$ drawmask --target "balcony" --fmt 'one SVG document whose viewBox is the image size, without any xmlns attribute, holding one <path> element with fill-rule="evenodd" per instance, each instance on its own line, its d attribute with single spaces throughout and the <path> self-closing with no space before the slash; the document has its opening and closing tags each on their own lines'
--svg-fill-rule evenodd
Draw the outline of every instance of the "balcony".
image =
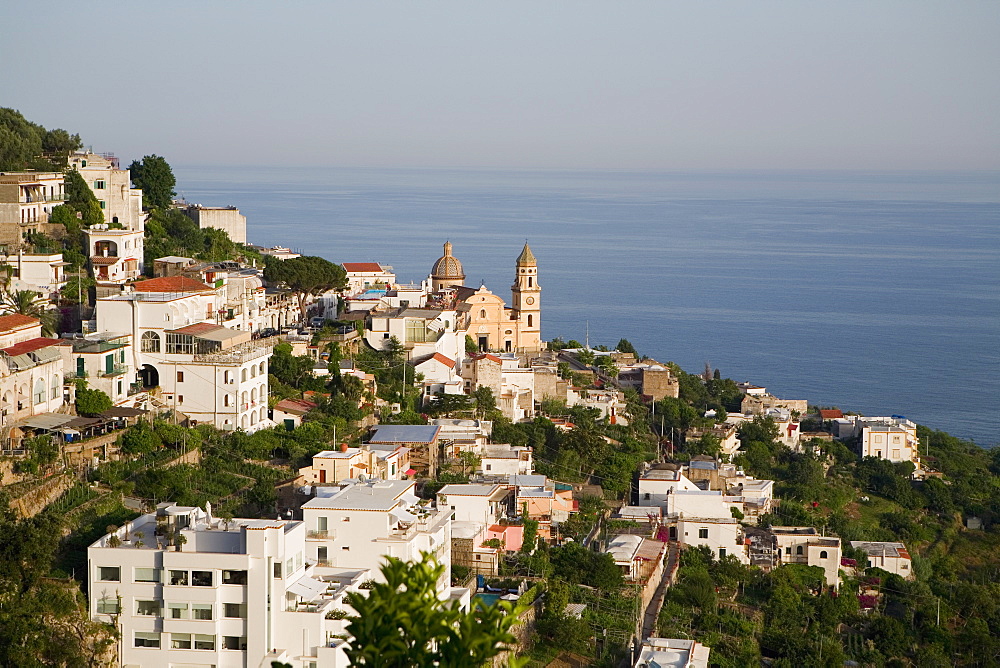
<svg viewBox="0 0 1000 668">
<path fill-rule="evenodd" d="M 129 370 L 128 366 L 120 364 L 115 364 L 110 370 L 106 369 L 102 371 L 100 375 L 103 377 L 111 377 L 126 374 Z"/>
<path fill-rule="evenodd" d="M 194 361 L 199 362 L 240 364 L 257 358 L 261 358 L 270 355 L 274 346 L 281 342 L 278 336 L 253 340 L 229 348 L 208 353 L 194 354 Z"/>
<path fill-rule="evenodd" d="M 65 201 L 68 197 L 63 193 L 50 195 L 41 195 L 27 194 L 23 202 L 21 203 L 34 203 L 57 202 Z"/>
<path fill-rule="evenodd" d="M 307 539 L 335 539 L 335 530 L 308 530 L 307 533 Z"/>
</svg>

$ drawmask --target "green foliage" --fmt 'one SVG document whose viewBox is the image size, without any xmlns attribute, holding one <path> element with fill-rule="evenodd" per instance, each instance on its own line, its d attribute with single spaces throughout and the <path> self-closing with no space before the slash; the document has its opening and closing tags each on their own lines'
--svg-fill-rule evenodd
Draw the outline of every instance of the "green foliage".
<svg viewBox="0 0 1000 668">
<path fill-rule="evenodd" d="M 339 265 L 317 256 L 302 256 L 285 260 L 269 259 L 266 265 L 264 274 L 267 282 L 284 285 L 295 294 L 298 300 L 301 314 L 304 321 L 306 314 L 306 301 L 309 296 L 316 296 L 326 291 L 347 288 L 346 271 Z"/>
<path fill-rule="evenodd" d="M 162 443 L 159 437 L 148 423 L 141 421 L 129 429 L 122 435 L 120 443 L 121 451 L 126 454 L 133 455 L 140 455 L 150 453 L 161 447 Z"/>
<path fill-rule="evenodd" d="M 41 171 L 60 171 L 66 166 L 69 153 L 82 147 L 82 142 L 79 135 L 72 135 L 61 129 L 47 130 L 42 126 L 28 121 L 19 111 L 9 108 L 0 108 L 0 171 L 19 171 L 27 169 L 33 169 Z"/>
<path fill-rule="evenodd" d="M 27 439 L 23 442 L 22 447 L 27 450 L 27 457 L 18 461 L 15 467 L 19 473 L 37 474 L 46 470 L 58 460 L 60 452 L 59 444 L 49 435 L 42 435 Z"/>
<path fill-rule="evenodd" d="M 549 559 L 552 565 L 554 577 L 571 584 L 582 584 L 608 591 L 618 591 L 623 585 L 622 575 L 611 554 L 595 552 L 584 547 L 579 542 L 569 542 L 562 546 L 551 548 L 549 552 Z"/>
<path fill-rule="evenodd" d="M 105 411 L 109 410 L 113 407 L 113 403 L 109 396 L 101 390 L 97 389 L 88 388 L 85 381 L 78 381 L 76 392 L 76 401 L 75 405 L 78 413 L 85 416 L 94 416 Z"/>
<path fill-rule="evenodd" d="M 154 259 L 170 255 L 189 256 L 203 261 L 214 262 L 227 260 L 254 261 L 259 267 L 262 262 L 260 254 L 230 240 L 226 231 L 210 228 L 201 229 L 198 224 L 180 210 L 171 208 L 157 209 L 151 211 L 147 220 L 144 247 L 144 255 L 147 268 L 152 268 Z"/>
<path fill-rule="evenodd" d="M 418 563 L 408 563 L 388 556 L 381 569 L 385 582 L 372 584 L 367 596 L 354 592 L 347 593 L 347 601 L 358 614 L 350 618 L 347 630 L 354 638 L 347 653 L 352 666 L 375 666 L 388 668 L 418 666 L 484 666 L 517 640 L 509 631 L 521 611 L 504 602 L 491 606 L 478 605 L 468 612 L 463 612 L 456 603 L 445 603 L 438 598 L 436 586 L 445 569 L 428 556 Z"/>
<path fill-rule="evenodd" d="M 68 197 L 64 206 L 81 215 L 72 217 L 80 221 L 83 227 L 90 227 L 104 222 L 104 215 L 98 200 L 81 175 L 75 170 L 69 170 L 65 176 L 65 191 Z M 77 232 L 66 213 L 60 213 L 59 220 L 67 227 L 67 233 Z"/>
<path fill-rule="evenodd" d="M 630 353 L 638 357 L 638 352 L 630 342 L 626 339 L 622 337 L 616 345 L 615 350 L 624 353 Z"/>
<path fill-rule="evenodd" d="M 64 302 L 75 304 L 82 303 L 88 303 L 90 292 L 96 285 L 96 281 L 90 277 L 85 275 L 83 276 L 73 276 L 68 279 L 65 286 L 60 291 L 60 295 Z"/>
<path fill-rule="evenodd" d="M 170 205 L 175 194 L 174 188 L 176 184 L 176 180 L 170 167 L 164 158 L 156 155 L 147 155 L 140 161 L 134 160 L 129 167 L 130 176 L 133 186 L 143 191 L 143 204 L 145 208 L 150 209 L 154 208 L 167 209 Z"/>
</svg>

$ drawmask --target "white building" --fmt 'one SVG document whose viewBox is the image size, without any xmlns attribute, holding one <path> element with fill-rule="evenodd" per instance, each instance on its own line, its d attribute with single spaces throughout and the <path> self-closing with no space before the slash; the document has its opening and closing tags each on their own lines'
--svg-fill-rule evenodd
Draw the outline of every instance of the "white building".
<svg viewBox="0 0 1000 668">
<path fill-rule="evenodd" d="M 529 475 L 533 473 L 533 456 L 532 448 L 525 446 L 513 446 L 509 444 L 486 445 L 482 452 L 479 470 L 483 475 L 490 476 L 498 475 L 502 476 L 521 475 Z"/>
<path fill-rule="evenodd" d="M 438 586 L 439 596 L 444 600 L 453 594 L 449 587 L 451 556 L 451 512 L 438 510 L 420 502 L 415 493 L 415 482 L 408 480 L 367 480 L 347 482 L 343 488 L 317 488 L 317 492 L 331 496 L 316 496 L 302 506 L 303 520 L 307 528 L 306 556 L 324 566 L 343 568 L 377 569 L 385 557 L 390 556 L 407 561 L 420 560 L 423 553 L 431 553 L 446 568 Z M 380 580 L 381 572 L 374 576 Z"/>
<path fill-rule="evenodd" d="M 78 153 L 69 156 L 69 166 L 77 171 L 90 188 L 99 202 L 107 223 L 123 225 L 124 229 L 143 232 L 145 216 L 142 210 L 142 190 L 131 187 L 130 174 L 127 169 L 120 169 L 118 158 L 110 154 Z"/>
<path fill-rule="evenodd" d="M 274 425 L 267 415 L 269 390 L 267 363 L 276 342 L 275 338 L 251 340 L 250 332 L 231 329 L 216 324 L 221 299 L 214 288 L 180 276 L 136 282 L 131 291 L 102 298 L 97 301 L 97 331 L 116 331 L 128 325 L 132 337 L 131 362 L 145 388 L 158 387 L 158 401 L 198 422 L 208 422 L 220 429 L 253 431 Z"/>
<path fill-rule="evenodd" d="M 144 232 L 140 229 L 109 229 L 107 223 L 87 228 L 88 253 L 94 278 L 100 286 L 108 287 L 121 285 L 139 278 L 144 270 Z"/>
<path fill-rule="evenodd" d="M 23 240 L 30 232 L 48 232 L 47 226 L 51 210 L 65 201 L 64 177 L 63 173 L 18 172 L 0 173 L 0 245 L 5 247 L 7 253 L 11 253 L 22 244 Z"/>
<path fill-rule="evenodd" d="M 511 493 L 509 489 L 498 484 L 448 484 L 441 488 L 437 495 L 438 508 L 450 510 L 455 521 L 475 522 L 487 525 L 494 524 L 502 517 L 510 512 Z"/>
<path fill-rule="evenodd" d="M 711 649 L 694 640 L 682 639 L 669 639 L 653 637 L 644 640 L 633 668 L 708 668 Z"/>
<path fill-rule="evenodd" d="M 704 517 L 680 517 L 676 523 L 676 538 L 681 544 L 691 546 L 706 546 L 712 551 L 716 558 L 720 559 L 728 555 L 735 556 L 741 563 L 748 564 L 750 560 L 746 550 L 742 526 L 733 518 Z"/>
<path fill-rule="evenodd" d="M 199 204 L 187 206 L 184 212 L 198 224 L 200 229 L 212 228 L 224 231 L 234 243 L 247 244 L 246 225 L 246 218 L 235 206 L 219 207 L 206 207 Z"/>
<path fill-rule="evenodd" d="M 823 536 L 813 527 L 771 527 L 770 532 L 776 539 L 779 559 L 781 564 L 797 563 L 820 567 L 824 572 L 827 585 L 835 588 L 839 587 L 839 573 L 842 554 L 840 538 Z"/>
<path fill-rule="evenodd" d="M 60 299 L 60 292 L 67 282 L 64 268 L 70 264 L 65 262 L 61 253 L 47 254 L 29 254 L 20 253 L 5 258 L 5 262 L 12 268 L 11 279 L 8 289 L 12 291 L 23 290 L 30 290 L 38 293 L 53 303 Z"/>
<path fill-rule="evenodd" d="M 66 378 L 85 379 L 91 388 L 100 390 L 109 396 L 116 406 L 124 405 L 139 390 L 134 382 L 135 370 L 132 365 L 131 338 L 129 334 L 109 332 L 100 332 L 77 339 L 64 340 L 62 348 L 64 352 L 64 374 Z"/>
<path fill-rule="evenodd" d="M 868 567 L 879 568 L 888 572 L 897 574 L 906 579 L 915 579 L 915 574 L 912 567 L 912 559 L 903 543 L 892 542 L 851 541 L 851 546 L 856 549 L 862 549 L 867 555 L 867 564 L 861 564 L 862 567 Z"/>
<path fill-rule="evenodd" d="M 638 482 L 639 501 L 638 506 L 665 506 L 669 494 L 673 491 L 679 490 L 700 491 L 698 487 L 678 470 L 653 468 L 640 474 Z"/>
<path fill-rule="evenodd" d="M 129 668 L 173 668 L 184 666 L 231 668 L 262 665 L 270 666 L 272 661 L 287 661 L 297 668 L 346 668 L 345 619 L 331 619 L 353 612 L 344 601 L 348 591 L 358 591 L 361 583 L 371 575 L 364 569 L 317 569 L 306 557 L 306 525 L 299 521 L 236 519 L 226 524 L 202 509 L 161 503 L 155 513 L 144 515 L 88 547 L 89 614 L 93 620 L 114 624 L 121 630 L 120 664 Z M 175 535 L 184 537 L 178 546 Z"/>
<path fill-rule="evenodd" d="M 61 340 L 42 337 L 40 320 L 19 314 L 0 316 L 0 398 L 0 424 L 7 425 L 15 421 L 38 414 L 55 411 L 63 405 L 64 399 L 63 387 L 64 381 L 63 359 L 60 346 Z"/>
<path fill-rule="evenodd" d="M 374 262 L 351 262 L 341 264 L 345 270 L 348 284 L 348 294 L 357 294 L 373 288 L 378 289 L 385 289 L 391 287 L 396 281 L 393 267 Z"/>
</svg>

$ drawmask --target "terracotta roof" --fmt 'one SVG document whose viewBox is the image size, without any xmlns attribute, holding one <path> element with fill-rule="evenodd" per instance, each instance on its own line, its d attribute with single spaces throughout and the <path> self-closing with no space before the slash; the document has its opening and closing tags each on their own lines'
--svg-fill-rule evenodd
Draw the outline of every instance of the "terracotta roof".
<svg viewBox="0 0 1000 668">
<path fill-rule="evenodd" d="M 13 313 L 8 315 L 0 316 L 0 332 L 10 331 L 28 326 L 38 325 L 41 322 L 38 319 L 20 314 Z"/>
<path fill-rule="evenodd" d="M 369 272 L 378 273 L 384 271 L 379 263 L 367 262 L 359 262 L 357 263 L 343 263 L 342 265 L 347 272 Z"/>
<path fill-rule="evenodd" d="M 431 358 L 451 368 L 455 367 L 456 362 L 440 353 L 435 352 L 431 357 Z"/>
<path fill-rule="evenodd" d="M 143 280 L 133 284 L 134 290 L 138 292 L 198 292 L 213 291 L 213 288 L 198 280 L 180 276 L 172 276 Z"/>
<path fill-rule="evenodd" d="M 11 357 L 24 354 L 47 347 L 60 344 L 60 340 L 42 337 L 32 339 L 18 343 L 10 347 L 2 349 L 2 352 Z"/>
<path fill-rule="evenodd" d="M 196 323 L 172 330 L 167 330 L 168 333 L 180 334 L 184 334 L 193 336 L 197 336 L 220 328 L 220 326 L 210 323 Z"/>
<path fill-rule="evenodd" d="M 820 409 L 819 412 L 821 418 L 825 420 L 826 419 L 837 419 L 843 417 L 843 412 L 839 409 Z"/>
<path fill-rule="evenodd" d="M 317 404 L 310 401 L 294 399 L 284 399 L 275 404 L 274 409 L 292 414 L 302 415 L 316 408 Z"/>
<path fill-rule="evenodd" d="M 112 257 L 97 256 L 93 256 L 90 260 L 92 265 L 113 265 L 122 259 L 116 256 Z"/>
</svg>

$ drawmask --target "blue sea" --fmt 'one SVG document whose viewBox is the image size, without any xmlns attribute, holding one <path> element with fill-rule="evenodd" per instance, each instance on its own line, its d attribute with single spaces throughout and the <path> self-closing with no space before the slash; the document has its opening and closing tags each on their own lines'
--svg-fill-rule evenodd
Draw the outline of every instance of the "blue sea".
<svg viewBox="0 0 1000 668">
<path fill-rule="evenodd" d="M 707 362 L 726 376 L 763 385 L 778 396 L 875 415 L 898 414 L 990 447 L 1000 442 L 1000 173 L 500 171 L 496 170 L 179 167 L 177 191 L 194 204 L 238 206 L 247 217 L 251 242 L 284 246 L 339 262 L 375 261 L 394 266 L 400 282 L 424 279 L 447 239 L 464 265 L 469 286 L 483 284 L 509 300 L 514 260 L 527 239 L 539 261 L 544 338 L 560 336 L 612 347 L 624 336 L 645 354 L 700 374 Z"/>
</svg>

